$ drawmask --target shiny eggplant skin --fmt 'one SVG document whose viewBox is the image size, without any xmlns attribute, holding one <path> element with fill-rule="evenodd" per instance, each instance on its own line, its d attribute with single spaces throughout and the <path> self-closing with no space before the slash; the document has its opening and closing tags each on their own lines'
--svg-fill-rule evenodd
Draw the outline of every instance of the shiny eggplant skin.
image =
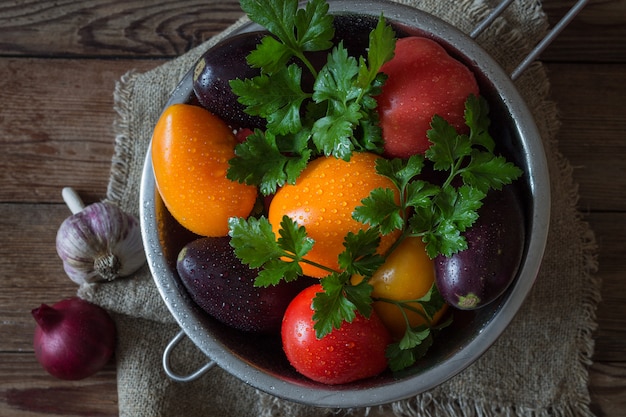
<svg viewBox="0 0 626 417">
<path fill-rule="evenodd" d="M 502 295 L 515 279 L 523 255 L 525 238 L 524 216 L 515 186 L 508 185 L 500 191 L 492 190 L 485 199 L 483 205 L 479 210 L 479 217 L 472 227 L 465 232 L 468 248 L 449 257 L 441 256 L 435 257 L 436 281 L 438 289 L 447 302 L 458 309 L 471 310 L 487 305 Z"/>
<path fill-rule="evenodd" d="M 289 303 L 298 292 L 308 284 L 298 280 L 287 283 L 283 281 L 277 285 L 266 287 L 257 287 L 253 285 L 259 270 L 251 269 L 239 261 L 229 243 L 230 237 L 221 237 L 215 238 L 201 237 L 185 245 L 179 254 L 177 261 L 177 271 L 183 284 L 194 302 L 207 313 L 221 322 L 239 330 L 262 333 L 279 333 L 283 315 Z"/>
<path fill-rule="evenodd" d="M 267 33 L 259 31 L 240 34 L 226 39 L 211 48 L 203 54 L 194 67 L 193 82 L 193 91 L 200 105 L 219 117 L 232 127 L 236 129 L 243 128 L 264 128 L 265 122 L 262 118 L 249 115 L 244 112 L 245 106 L 237 101 L 237 96 L 232 92 L 229 81 L 237 78 L 241 79 L 252 78 L 260 74 L 260 70 L 249 66 L 246 60 L 246 56 L 255 49 L 257 45 Z"/>
</svg>

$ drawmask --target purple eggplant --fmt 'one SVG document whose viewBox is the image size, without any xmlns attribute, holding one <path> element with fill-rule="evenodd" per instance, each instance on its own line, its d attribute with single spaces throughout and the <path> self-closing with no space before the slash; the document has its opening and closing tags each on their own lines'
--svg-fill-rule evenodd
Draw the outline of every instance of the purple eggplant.
<svg viewBox="0 0 626 417">
<path fill-rule="evenodd" d="M 237 101 L 237 96 L 232 92 L 229 82 L 233 79 L 238 78 L 243 79 L 252 78 L 260 74 L 260 70 L 249 66 L 246 59 L 247 55 L 256 48 L 267 32 L 250 32 L 228 38 L 214 46 L 201 57 L 194 68 L 193 83 L 193 90 L 200 104 L 208 110 L 219 117 L 234 128 L 263 128 L 265 124 L 264 120 L 256 116 L 247 115 L 244 111 L 245 106 Z"/>
<path fill-rule="evenodd" d="M 287 283 L 283 281 L 274 286 L 258 287 L 253 285 L 259 270 L 249 268 L 238 259 L 229 243 L 230 237 L 209 238 L 203 237 L 195 240 L 184 246 L 177 259 L 177 270 L 182 282 L 194 302 L 206 312 L 223 323 L 240 330 L 263 333 L 279 333 L 283 315 L 290 301 L 309 283 L 298 280 Z"/>
<path fill-rule="evenodd" d="M 514 281 L 523 256 L 525 236 L 524 216 L 520 200 L 513 186 L 506 186 L 500 191 L 491 191 L 484 200 L 484 204 L 479 210 L 479 217 L 472 227 L 465 232 L 468 248 L 449 257 L 439 256 L 435 259 L 436 277 L 436 284 L 443 297 L 450 305 L 460 309 L 469 310 L 479 308 L 488 304 L 500 297 Z"/>
</svg>

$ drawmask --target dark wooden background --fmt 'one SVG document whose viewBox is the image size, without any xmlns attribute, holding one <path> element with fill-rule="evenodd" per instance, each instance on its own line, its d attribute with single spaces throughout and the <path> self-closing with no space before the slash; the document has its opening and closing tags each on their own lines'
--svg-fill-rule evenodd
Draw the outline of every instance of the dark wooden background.
<svg viewBox="0 0 626 417">
<path fill-rule="evenodd" d="M 32 343 L 34 324 L 29 311 L 44 302 L 51 303 L 74 294 L 77 287 L 65 276 L 54 245 L 57 228 L 70 213 L 61 200 L 61 187 L 73 186 L 88 204 L 105 196 L 113 145 L 112 122 L 114 118 L 112 94 L 116 81 L 129 69 L 150 70 L 223 30 L 242 14 L 236 0 L 124 0 L 46 1 L 2 0 L 0 6 L 0 416 L 118 416 L 115 366 L 111 364 L 95 376 L 78 382 L 59 381 L 45 373 L 34 358 Z M 598 275 L 603 281 L 603 300 L 597 312 L 599 325 L 589 383 L 593 410 L 598 416 L 626 416 L 626 21 L 626 0 L 593 0 L 542 56 L 552 81 L 552 96 L 559 106 L 562 125 L 559 136 L 560 148 L 575 168 L 574 175 L 580 186 L 580 208 L 593 228 L 600 246 Z M 554 23 L 575 0 L 544 0 L 544 8 Z"/>
</svg>

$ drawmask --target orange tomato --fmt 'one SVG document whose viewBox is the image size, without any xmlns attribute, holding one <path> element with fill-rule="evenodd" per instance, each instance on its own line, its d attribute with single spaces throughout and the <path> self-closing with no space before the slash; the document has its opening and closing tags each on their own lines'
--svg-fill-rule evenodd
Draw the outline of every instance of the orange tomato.
<svg viewBox="0 0 626 417">
<path fill-rule="evenodd" d="M 384 264 L 374 273 L 368 282 L 373 286 L 372 297 L 379 298 L 384 298 L 397 301 L 418 299 L 427 294 L 435 281 L 435 272 L 434 263 L 428 256 L 421 238 L 410 237 L 404 239 L 386 259 Z M 395 339 L 400 339 L 406 331 L 405 313 L 412 328 L 424 324 L 431 326 L 436 324 L 447 310 L 447 304 L 439 310 L 430 321 L 423 315 L 405 308 L 404 313 L 399 305 L 383 301 L 375 301 L 372 306 Z M 353 276 L 352 281 L 355 285 L 362 280 L 362 276 Z M 407 303 L 412 307 L 424 311 L 418 303 Z"/>
<path fill-rule="evenodd" d="M 176 104 L 165 109 L 153 131 L 151 155 L 157 188 L 167 208 L 175 219 L 183 226 L 196 234 L 213 237 L 228 235 L 228 218 L 233 217 L 247 217 L 253 209 L 258 194 L 255 187 L 231 181 L 226 176 L 229 160 L 233 157 L 236 140 L 232 131 L 223 121 L 203 108 L 186 104 Z"/>
<path fill-rule="evenodd" d="M 321 157 L 310 162 L 294 185 L 286 185 L 279 190 L 270 203 L 268 218 L 277 236 L 282 218 L 286 215 L 306 229 L 307 235 L 315 241 L 312 250 L 307 254 L 306 259 L 339 271 L 338 256 L 344 249 L 343 241 L 348 232 L 356 233 L 368 226 L 353 219 L 352 214 L 356 207 L 361 205 L 361 200 L 369 196 L 370 192 L 377 188 L 392 188 L 399 202 L 399 194 L 390 179 L 376 173 L 375 164 L 379 156 L 371 153 L 354 153 L 349 162 L 333 157 Z M 320 268 L 301 262 L 304 275 L 321 278 L 329 273 Z M 398 233 L 392 233 L 382 237 L 379 251 L 383 252 L 390 247 L 398 237 Z"/>
</svg>

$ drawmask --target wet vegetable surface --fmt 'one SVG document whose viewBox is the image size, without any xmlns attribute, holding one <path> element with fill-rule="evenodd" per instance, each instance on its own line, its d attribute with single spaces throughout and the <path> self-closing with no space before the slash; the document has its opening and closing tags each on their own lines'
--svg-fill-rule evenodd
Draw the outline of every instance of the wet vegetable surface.
<svg viewBox="0 0 626 417">
<path fill-rule="evenodd" d="M 497 299 L 511 284 L 515 279 L 523 254 L 525 237 L 524 218 L 516 188 L 512 186 L 506 186 L 501 191 L 489 193 L 479 211 L 480 216 L 474 225 L 465 234 L 469 248 L 450 257 L 439 256 L 435 260 L 436 280 L 439 290 L 448 303 L 460 309 L 472 309 L 481 307 Z"/>
<path fill-rule="evenodd" d="M 282 282 L 278 285 L 265 288 L 253 286 L 258 272 L 242 264 L 235 256 L 229 244 L 230 238 L 221 236 L 220 238 L 200 238 L 189 243 L 181 250 L 177 263 L 177 269 L 183 283 L 189 292 L 191 297 L 201 308 L 221 322 L 240 330 L 267 333 L 278 333 L 284 312 L 291 299 L 308 283 L 301 281 L 288 283 Z"/>
</svg>

